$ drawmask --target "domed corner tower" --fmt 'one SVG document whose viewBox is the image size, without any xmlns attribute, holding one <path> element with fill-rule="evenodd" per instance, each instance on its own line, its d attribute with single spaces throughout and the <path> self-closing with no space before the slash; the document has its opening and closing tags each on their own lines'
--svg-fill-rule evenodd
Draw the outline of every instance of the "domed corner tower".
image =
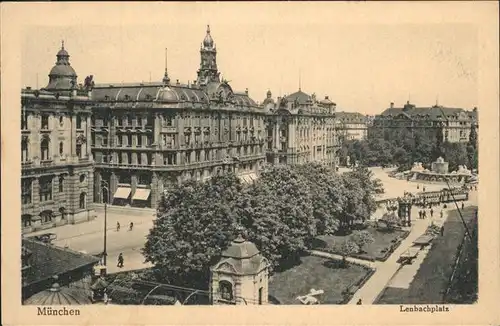
<svg viewBox="0 0 500 326">
<path fill-rule="evenodd" d="M 211 301 L 213 305 L 227 304 L 242 305 L 253 305 L 268 304 L 269 261 L 261 255 L 254 243 L 244 240 L 241 235 L 234 240 L 229 248 L 222 253 L 220 261 L 211 268 L 210 279 L 210 287 Z"/>
<path fill-rule="evenodd" d="M 49 74 L 49 83 L 44 89 L 50 91 L 68 91 L 74 89 L 77 85 L 77 75 L 75 71 L 71 66 L 69 60 L 70 56 L 64 47 L 64 41 L 63 41 L 60 49 L 56 56 L 57 60 L 54 66 L 51 70 Z"/>
</svg>

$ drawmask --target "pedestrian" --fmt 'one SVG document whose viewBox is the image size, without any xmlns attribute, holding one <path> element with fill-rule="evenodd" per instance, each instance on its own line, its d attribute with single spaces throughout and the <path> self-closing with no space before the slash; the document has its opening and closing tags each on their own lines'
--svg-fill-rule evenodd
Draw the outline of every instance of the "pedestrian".
<svg viewBox="0 0 500 326">
<path fill-rule="evenodd" d="M 443 213 L 442 209 L 440 213 L 440 218 L 443 218 L 444 213 Z"/>
<path fill-rule="evenodd" d="M 426 214 L 426 210 L 424 210 L 423 213 L 423 218 L 425 219 L 427 217 Z"/>
<path fill-rule="evenodd" d="M 108 296 L 105 288 L 104 292 L 103 299 L 104 304 L 108 304 L 109 301 Z"/>
<path fill-rule="evenodd" d="M 430 213 L 431 219 L 433 216 L 433 212 L 434 212 L 432 208 L 430 209 Z"/>
<path fill-rule="evenodd" d="M 462 202 L 461 207 L 462 210 L 464 210 L 464 202 Z"/>
<path fill-rule="evenodd" d="M 117 222 L 116 229 L 117 232 L 120 231 L 120 224 L 121 223 Z"/>
<path fill-rule="evenodd" d="M 363 300 L 359 299 L 356 304 L 358 305 L 362 305 L 362 301 Z"/>
<path fill-rule="evenodd" d="M 117 267 L 122 268 L 123 268 L 124 264 L 124 260 L 123 255 L 121 252 L 118 257 L 118 262 Z"/>
<path fill-rule="evenodd" d="M 417 184 L 417 190 L 419 190 L 419 184 Z"/>
<path fill-rule="evenodd" d="M 477 186 L 477 185 L 473 187 L 475 187 L 475 191 L 477 191 Z"/>
<path fill-rule="evenodd" d="M 444 226 L 441 226 L 440 231 L 440 235 L 443 236 L 444 234 Z"/>
<path fill-rule="evenodd" d="M 423 211 L 419 210 L 419 219 L 422 219 L 422 212 Z"/>
<path fill-rule="evenodd" d="M 133 227 L 133 222 L 130 222 L 129 231 L 132 231 Z"/>
</svg>

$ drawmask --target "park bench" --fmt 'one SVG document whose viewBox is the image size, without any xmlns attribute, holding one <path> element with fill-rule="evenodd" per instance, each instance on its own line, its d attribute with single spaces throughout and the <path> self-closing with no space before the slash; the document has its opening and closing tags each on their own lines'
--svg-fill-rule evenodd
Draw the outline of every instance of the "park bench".
<svg viewBox="0 0 500 326">
<path fill-rule="evenodd" d="M 417 257 L 420 250 L 420 248 L 415 246 L 411 247 L 401 254 L 398 260 L 398 262 L 402 265 L 411 264 L 416 257 Z"/>
</svg>

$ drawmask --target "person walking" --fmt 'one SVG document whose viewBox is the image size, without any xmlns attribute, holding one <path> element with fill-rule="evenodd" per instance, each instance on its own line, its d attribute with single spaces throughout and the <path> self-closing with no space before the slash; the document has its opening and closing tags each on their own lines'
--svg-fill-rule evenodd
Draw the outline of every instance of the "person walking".
<svg viewBox="0 0 500 326">
<path fill-rule="evenodd" d="M 122 268 L 123 268 L 124 264 L 124 260 L 123 255 L 121 252 L 118 257 L 118 262 L 117 267 Z"/>
<path fill-rule="evenodd" d="M 464 202 L 462 202 L 461 207 L 462 210 L 464 210 Z"/>
<path fill-rule="evenodd" d="M 426 215 L 426 210 L 424 210 L 423 213 L 423 217 L 425 220 L 427 216 Z"/>
<path fill-rule="evenodd" d="M 433 212 L 434 212 L 432 208 L 430 209 L 430 213 L 431 219 L 433 216 Z"/>
<path fill-rule="evenodd" d="M 441 209 L 440 216 L 441 220 L 442 219 L 444 214 L 442 210 Z"/>
<path fill-rule="evenodd" d="M 441 226 L 440 231 L 440 235 L 443 236 L 444 234 L 444 226 Z"/>
<path fill-rule="evenodd" d="M 423 186 L 423 192 L 427 191 L 426 190 L 425 186 Z"/>
<path fill-rule="evenodd" d="M 121 223 L 117 222 L 116 229 L 117 232 L 120 231 L 120 224 Z"/>
<path fill-rule="evenodd" d="M 130 222 L 129 229 L 129 231 L 132 231 L 134 225 L 133 222 Z"/>
</svg>

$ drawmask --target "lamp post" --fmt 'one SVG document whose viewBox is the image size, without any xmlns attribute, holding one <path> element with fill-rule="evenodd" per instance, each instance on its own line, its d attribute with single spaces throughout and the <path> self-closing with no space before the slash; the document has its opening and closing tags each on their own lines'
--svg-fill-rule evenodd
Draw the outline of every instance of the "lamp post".
<svg viewBox="0 0 500 326">
<path fill-rule="evenodd" d="M 101 188 L 107 191 L 107 197 L 105 202 L 104 203 L 104 241 L 103 260 L 103 264 L 105 268 L 104 271 L 104 275 L 106 274 L 107 262 L 107 201 L 108 201 L 110 197 L 110 193 L 109 186 L 107 182 L 103 180 L 101 180 Z M 101 190 L 101 194 L 102 196 L 102 192 Z"/>
</svg>

